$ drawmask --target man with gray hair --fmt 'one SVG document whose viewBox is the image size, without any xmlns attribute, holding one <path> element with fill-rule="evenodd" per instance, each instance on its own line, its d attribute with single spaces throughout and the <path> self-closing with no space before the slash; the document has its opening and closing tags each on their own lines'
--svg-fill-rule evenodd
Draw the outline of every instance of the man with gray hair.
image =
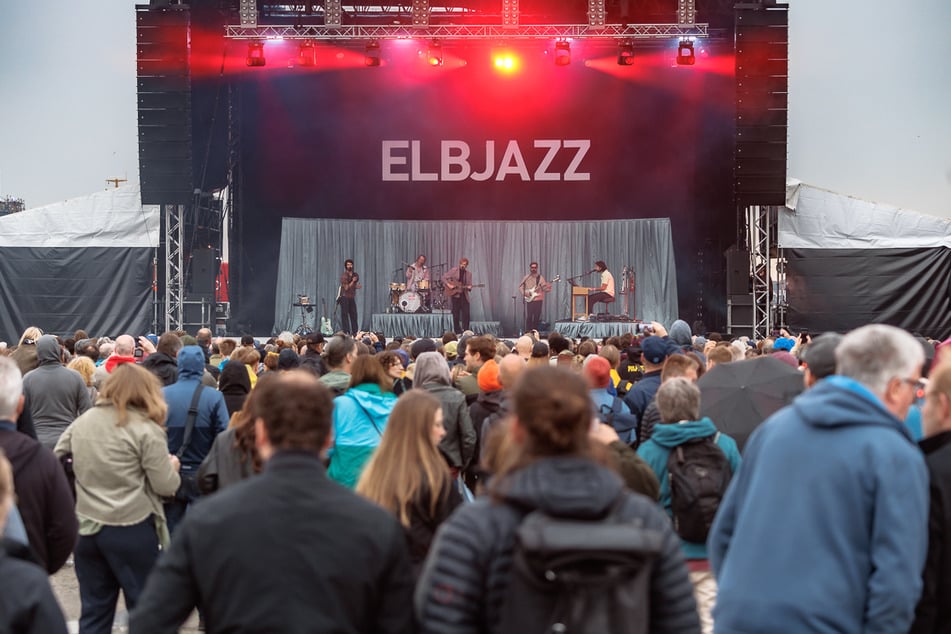
<svg viewBox="0 0 951 634">
<path fill-rule="evenodd" d="M 927 547 L 928 477 L 923 457 L 903 422 L 918 390 L 925 353 L 910 334 L 889 325 L 869 325 L 848 333 L 835 349 L 836 374 L 825 378 L 757 428 L 745 448 L 744 459 L 721 505 L 708 541 L 710 560 L 720 588 L 714 613 L 717 632 L 768 631 L 774 634 L 809 632 L 863 632 L 867 634 L 908 632 L 922 586 L 921 574 Z"/>
</svg>

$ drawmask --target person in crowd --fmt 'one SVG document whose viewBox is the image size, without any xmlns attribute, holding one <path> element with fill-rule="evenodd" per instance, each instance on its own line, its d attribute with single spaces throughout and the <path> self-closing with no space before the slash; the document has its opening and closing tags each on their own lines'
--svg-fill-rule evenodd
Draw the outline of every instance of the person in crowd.
<svg viewBox="0 0 951 634">
<path fill-rule="evenodd" d="M 24 330 L 14 351 L 12 352 L 11 357 L 17 364 L 20 370 L 21 374 L 25 376 L 28 372 L 34 369 L 38 366 L 38 358 L 36 344 L 43 334 L 42 330 L 34 326 L 30 326 Z"/>
<path fill-rule="evenodd" d="M 18 431 L 15 421 L 24 407 L 24 398 L 19 367 L 12 359 L 4 357 L 0 359 L 0 446 L 12 465 L 14 481 L 17 493 L 17 507 L 23 521 L 29 543 L 40 564 L 51 574 L 60 569 L 67 560 L 77 540 L 78 525 L 74 510 L 74 501 L 70 486 L 63 469 L 53 452 L 31 437 Z"/>
<path fill-rule="evenodd" d="M 204 355 L 197 345 L 186 345 L 179 351 L 177 359 L 179 375 L 175 384 L 162 388 L 164 397 L 168 405 L 165 425 L 168 437 L 168 452 L 179 456 L 181 464 L 181 486 L 172 499 L 165 502 L 165 514 L 170 532 L 174 531 L 190 505 L 200 494 L 197 485 L 197 472 L 201 463 L 207 455 L 216 436 L 227 428 L 229 420 L 226 402 L 222 393 L 203 385 Z M 189 418 L 193 419 L 191 433 L 187 430 Z M 240 369 L 246 373 L 244 365 L 239 365 Z M 194 406 L 195 414 L 189 414 Z"/>
<path fill-rule="evenodd" d="M 842 335 L 835 333 L 826 333 L 816 337 L 807 345 L 800 352 L 802 364 L 804 385 L 807 390 L 817 384 L 819 380 L 835 374 L 836 365 L 835 356 L 835 351 L 842 339 Z"/>
<path fill-rule="evenodd" d="M 827 377 L 758 427 L 745 446 L 744 459 L 721 503 L 708 540 L 709 559 L 719 587 L 714 617 L 718 631 L 768 631 L 778 634 L 809 631 L 864 632 L 907 632 L 922 588 L 921 574 L 927 549 L 928 477 L 923 457 L 902 422 L 916 394 L 924 357 L 921 347 L 908 333 L 887 325 L 869 325 L 847 333 L 836 349 L 836 375 Z"/>
<path fill-rule="evenodd" d="M 158 562 L 130 619 L 131 632 L 175 633 L 196 606 L 203 611 L 208 632 L 246 631 L 269 632 L 335 631 L 374 634 L 413 632 L 412 599 L 413 579 L 403 530 L 392 514 L 328 480 L 319 456 L 332 444 L 331 419 L 335 404 L 331 392 L 308 371 L 278 373 L 255 389 L 249 414 L 254 426 L 258 451 L 265 464 L 262 474 L 234 485 L 205 500 L 187 515 L 172 545 Z"/>
<path fill-rule="evenodd" d="M 65 634 L 68 630 L 61 610 L 52 589 L 46 572 L 33 560 L 27 546 L 8 538 L 3 538 L 0 542 L 0 577 L 3 581 L 4 591 L 0 593 L 0 632 L 35 634 Z M 14 480 L 11 465 L 0 449 L 0 535 L 4 534 L 9 513 L 14 507 Z"/>
<path fill-rule="evenodd" d="M 197 345 L 201 348 L 205 359 L 205 363 L 208 364 L 210 360 L 212 343 L 213 339 L 213 334 L 210 328 L 204 327 L 197 330 L 195 337 Z M 177 358 L 177 354 L 172 356 Z"/>
<path fill-rule="evenodd" d="M 414 577 L 418 575 L 437 529 L 456 507 L 462 503 L 462 498 L 439 448 L 446 435 L 443 423 L 445 407 L 436 396 L 425 390 L 415 389 L 400 397 L 391 414 L 379 447 L 368 463 L 356 487 L 356 492 L 395 514 L 405 531 Z M 439 353 L 423 353 L 422 358 Z"/>
<path fill-rule="evenodd" d="M 730 363 L 734 361 L 734 354 L 732 350 L 729 346 L 719 346 L 713 345 L 707 355 L 706 370 L 708 371 L 720 364 Z"/>
<path fill-rule="evenodd" d="M 301 367 L 309 370 L 319 377 L 327 373 L 322 354 L 325 343 L 325 337 L 319 332 L 311 332 L 304 336 L 305 348 L 300 357 Z"/>
<path fill-rule="evenodd" d="M 499 366 L 493 357 L 480 367 L 477 379 L 480 391 L 475 401 L 470 406 L 470 416 L 474 428 L 480 439 L 483 439 L 482 430 L 483 424 L 488 417 L 499 412 L 503 399 L 503 387 L 499 379 Z"/>
<path fill-rule="evenodd" d="M 116 338 L 112 351 L 104 360 L 102 364 L 98 366 L 95 376 L 96 387 L 101 389 L 102 385 L 114 369 L 122 364 L 129 363 L 135 363 L 139 360 L 135 357 L 135 350 L 136 344 L 135 340 L 131 335 L 123 334 Z"/>
<path fill-rule="evenodd" d="M 614 395 L 623 398 L 630 386 L 622 383 L 618 370 L 621 359 L 620 351 L 618 347 L 612 344 L 606 344 L 598 351 L 598 355 L 608 360 L 610 367 L 610 379 L 609 388 L 613 388 Z"/>
<path fill-rule="evenodd" d="M 164 333 L 159 337 L 155 352 L 151 353 L 140 364 L 157 376 L 165 387 L 172 384 L 178 379 L 177 355 L 182 346 L 182 339 L 174 332 L 170 331 Z"/>
<path fill-rule="evenodd" d="M 258 392 L 257 387 L 243 402 L 243 407 L 232 416 L 229 428 L 216 436 L 210 451 L 199 467 L 197 479 L 199 491 L 206 495 L 259 473 L 262 469 L 262 462 L 255 446 L 254 420 L 251 415 L 253 400 Z M 270 374 L 261 378 L 261 383 L 273 380 L 277 374 Z"/>
<path fill-rule="evenodd" d="M 671 352 L 670 347 L 660 336 L 652 335 L 644 338 L 641 343 L 641 362 L 643 366 L 643 375 L 627 393 L 624 399 L 633 414 L 637 417 L 639 422 L 659 387 L 661 382 L 661 373 L 664 363 Z"/>
<path fill-rule="evenodd" d="M 66 367 L 79 373 L 83 380 L 89 397 L 90 405 L 94 404 L 98 396 L 98 391 L 94 384 L 95 363 L 88 357 L 83 355 L 79 355 L 74 358 L 68 363 Z"/>
<path fill-rule="evenodd" d="M 333 411 L 333 445 L 328 473 L 329 478 L 351 489 L 355 486 L 368 460 L 378 446 L 385 430 L 388 418 L 396 402 L 396 397 L 390 390 L 391 383 L 376 357 L 362 354 L 352 362 L 349 389 L 342 395 L 335 399 Z"/>
<path fill-rule="evenodd" d="M 237 362 L 228 362 L 222 370 L 218 382 L 218 390 L 223 394 L 229 418 L 241 409 L 251 390 L 251 384 L 245 364 Z"/>
<path fill-rule="evenodd" d="M 533 344 L 531 356 L 527 362 L 527 367 L 533 367 L 549 365 L 550 350 L 548 344 L 544 341 L 538 341 Z"/>
<path fill-rule="evenodd" d="M 378 358 L 386 374 L 393 382 L 392 391 L 398 397 L 412 388 L 412 381 L 406 378 L 403 365 L 402 358 L 394 349 L 377 354 Z"/>
<path fill-rule="evenodd" d="M 417 357 L 414 378 L 415 386 L 429 392 L 438 399 L 442 406 L 442 424 L 445 430 L 439 448 L 446 460 L 454 478 L 470 465 L 476 454 L 477 444 L 477 433 L 473 425 L 464 394 L 451 386 L 449 367 L 444 357 L 437 352 L 426 352 Z"/>
<path fill-rule="evenodd" d="M 637 453 L 650 467 L 656 476 L 660 485 L 660 505 L 671 515 L 671 489 L 668 465 L 670 453 L 683 444 L 700 439 L 712 437 L 729 462 L 731 473 L 736 473 L 742 460 L 735 441 L 727 435 L 718 432 L 713 422 L 708 417 L 700 418 L 701 393 L 694 381 L 687 377 L 674 377 L 663 382 L 656 395 L 655 399 L 660 419 L 649 440 L 639 446 Z M 712 610 L 716 597 L 716 582 L 711 572 L 705 544 L 688 542 L 685 538 L 682 542 L 683 553 L 687 561 L 699 613 L 703 634 L 712 634 L 714 626 Z"/>
<path fill-rule="evenodd" d="M 513 394 L 514 415 L 509 424 L 507 437 L 515 453 L 489 483 L 489 494 L 457 509 L 438 532 L 416 588 L 415 605 L 421 632 L 469 631 L 490 633 L 500 621 L 503 602 L 507 594 L 514 567 L 512 556 L 516 530 L 525 514 L 538 508 L 554 516 L 581 520 L 602 517 L 616 506 L 621 517 L 657 532 L 662 546 L 650 574 L 650 632 L 696 632 L 698 625 L 696 608 L 677 536 L 673 533 L 669 520 L 651 499 L 626 491 L 619 476 L 594 462 L 589 431 L 592 426 L 592 412 L 587 388 L 581 376 L 560 368 L 544 367 L 525 371 Z"/>
<path fill-rule="evenodd" d="M 701 374 L 702 362 L 690 353 L 684 354 L 673 354 L 666 359 L 661 370 L 661 385 L 672 378 L 685 378 L 695 383 Z M 661 416 L 657 405 L 656 394 L 643 413 L 638 429 L 637 444 L 645 443 L 651 436 L 655 428 L 661 421 Z"/>
<path fill-rule="evenodd" d="M 489 361 L 494 359 L 496 354 L 494 337 L 486 335 L 464 337 L 465 347 L 460 342 L 460 349 L 464 350 L 463 355 L 465 366 L 465 372 L 460 372 L 455 381 L 454 386 L 464 393 L 470 406 L 474 403 L 480 393 L 478 382 L 478 374 L 483 365 Z"/>
<path fill-rule="evenodd" d="M 111 632 L 118 594 L 121 588 L 128 609 L 134 608 L 149 572 L 158 557 L 160 547 L 167 547 L 169 542 L 160 496 L 173 495 L 180 483 L 178 458 L 169 454 L 164 427 L 167 409 L 158 379 L 148 371 L 134 364 L 126 364 L 115 368 L 104 385 L 97 406 L 76 419 L 63 433 L 54 449 L 58 457 L 72 453 L 76 484 L 76 513 L 80 521 L 80 536 L 74 556 L 81 601 L 80 632 Z"/>
<path fill-rule="evenodd" d="M 345 335 L 334 335 L 326 345 L 323 353 L 328 372 L 319 378 L 336 396 L 345 392 L 350 385 L 351 373 L 351 366 L 356 356 L 356 343 L 352 338 Z"/>
<path fill-rule="evenodd" d="M 23 390 L 30 404 L 32 421 L 37 433 L 38 440 L 47 448 L 52 449 L 64 429 L 91 406 L 88 389 L 79 373 L 66 368 L 62 362 L 62 350 L 55 336 L 51 335 L 42 335 L 36 343 L 38 367 L 23 377 Z"/>
<path fill-rule="evenodd" d="M 937 634 L 951 631 L 951 606 L 947 599 L 951 594 L 951 362 L 947 360 L 931 371 L 922 412 L 924 438 L 918 443 L 924 454 L 929 476 L 930 492 L 928 531 L 929 542 L 923 577 L 923 589 L 915 611 L 915 618 L 909 634 Z M 822 339 L 824 335 L 815 340 L 810 346 Z"/>
</svg>

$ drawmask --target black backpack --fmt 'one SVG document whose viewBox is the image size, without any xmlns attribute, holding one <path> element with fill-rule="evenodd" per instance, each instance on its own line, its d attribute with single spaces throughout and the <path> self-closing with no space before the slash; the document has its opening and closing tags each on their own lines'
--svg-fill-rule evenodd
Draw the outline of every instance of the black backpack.
<svg viewBox="0 0 951 634">
<path fill-rule="evenodd" d="M 637 443 L 637 417 L 631 413 L 629 409 L 622 399 L 614 397 L 610 408 L 606 405 L 602 404 L 599 408 L 598 416 L 605 423 L 613 427 L 618 434 L 620 440 L 628 445 L 633 446 Z"/>
<path fill-rule="evenodd" d="M 725 494 L 732 475 L 732 470 L 728 459 L 715 441 L 720 437 L 718 432 L 713 435 L 688 441 L 672 449 L 668 457 L 667 466 L 671 499 L 671 511 L 674 530 L 685 541 L 693 543 L 705 543 L 721 500 Z"/>
<path fill-rule="evenodd" d="M 581 520 L 552 517 L 540 511 L 529 513 L 517 528 L 510 582 L 502 608 L 498 633 L 503 634 L 601 634 L 650 632 L 650 581 L 654 563 L 662 550 L 663 536 L 659 531 L 645 528 L 641 519 L 621 519 L 619 512 L 626 498 L 622 495 L 608 515 L 600 520 Z"/>
</svg>

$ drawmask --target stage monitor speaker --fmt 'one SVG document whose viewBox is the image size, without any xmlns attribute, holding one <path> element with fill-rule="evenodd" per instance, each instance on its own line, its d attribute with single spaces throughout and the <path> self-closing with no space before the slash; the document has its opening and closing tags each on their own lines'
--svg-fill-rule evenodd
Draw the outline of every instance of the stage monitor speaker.
<svg viewBox="0 0 951 634">
<path fill-rule="evenodd" d="M 137 31 L 137 90 L 139 163 L 142 204 L 164 204 L 188 205 L 193 196 L 190 54 L 190 14 L 188 5 L 153 6 L 138 5 L 136 9 Z"/>
<path fill-rule="evenodd" d="M 731 248 L 726 253 L 726 289 L 728 295 L 739 295 L 751 292 L 750 257 L 749 251 Z"/>
<path fill-rule="evenodd" d="M 192 251 L 190 265 L 190 295 L 213 301 L 215 295 L 215 288 L 218 269 L 217 257 L 214 248 L 203 248 Z"/>
<path fill-rule="evenodd" d="M 735 10 L 735 35 L 736 126 L 734 165 L 734 192 L 737 205 L 741 207 L 756 205 L 781 206 L 785 204 L 785 187 L 787 164 L 788 41 L 788 6 L 753 2 Z"/>
</svg>

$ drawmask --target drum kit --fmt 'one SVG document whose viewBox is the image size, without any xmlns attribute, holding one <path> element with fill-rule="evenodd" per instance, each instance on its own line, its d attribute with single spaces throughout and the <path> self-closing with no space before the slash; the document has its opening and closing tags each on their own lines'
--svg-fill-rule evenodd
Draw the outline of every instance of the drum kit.
<svg viewBox="0 0 951 634">
<path fill-rule="evenodd" d="M 407 284 L 394 282 L 389 283 L 389 300 L 390 304 L 386 311 L 388 313 L 427 313 L 445 308 L 447 304 L 442 281 L 431 282 L 431 280 L 419 280 L 417 291 L 407 290 Z"/>
</svg>

